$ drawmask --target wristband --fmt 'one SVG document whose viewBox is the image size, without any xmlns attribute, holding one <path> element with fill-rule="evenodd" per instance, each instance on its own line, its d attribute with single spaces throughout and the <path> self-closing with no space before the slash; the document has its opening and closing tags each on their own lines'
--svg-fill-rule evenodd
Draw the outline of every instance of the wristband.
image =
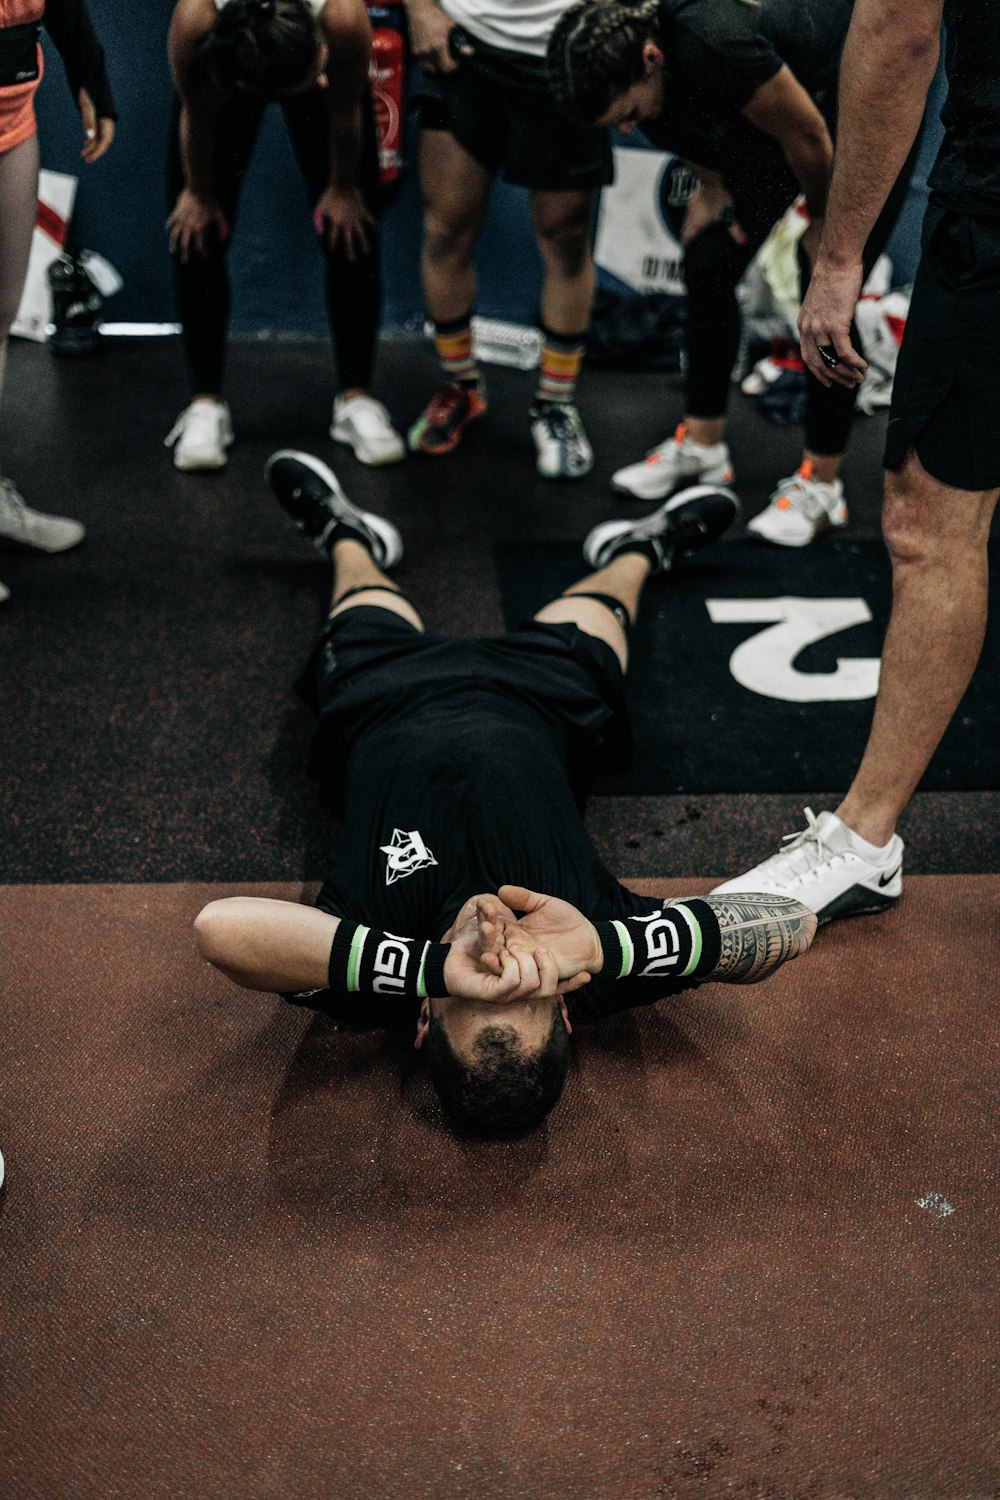
<svg viewBox="0 0 1000 1500">
<path fill-rule="evenodd" d="M 631 978 L 648 978 L 676 980 L 703 978 L 717 967 L 721 949 L 720 931 L 717 916 L 705 901 L 695 899 L 683 902 L 675 901 L 651 914 L 594 923 L 604 956 L 603 974 L 613 981 Z"/>
<path fill-rule="evenodd" d="M 332 943 L 328 967 L 328 987 L 332 994 L 340 996 L 362 992 L 422 999 L 447 996 L 443 978 L 444 964 L 450 945 L 397 936 L 341 918 Z"/>
</svg>

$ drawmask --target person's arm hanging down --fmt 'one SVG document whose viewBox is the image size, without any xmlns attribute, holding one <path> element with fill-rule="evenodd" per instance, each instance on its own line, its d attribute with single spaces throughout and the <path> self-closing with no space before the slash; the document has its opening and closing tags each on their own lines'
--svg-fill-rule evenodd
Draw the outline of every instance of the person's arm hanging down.
<svg viewBox="0 0 1000 1500">
<path fill-rule="evenodd" d="M 808 293 L 798 320 L 803 359 L 823 384 L 858 385 L 868 366 L 851 344 L 849 329 L 862 285 L 861 251 L 916 138 L 939 55 L 943 0 L 856 0 L 841 62 L 837 149 L 824 229 Z M 819 346 L 832 346 L 840 363 L 832 370 L 819 353 Z"/>
<path fill-rule="evenodd" d="M 812 260 L 815 256 L 822 229 L 831 177 L 834 149 L 827 125 L 817 106 L 786 64 L 771 79 L 759 86 L 743 110 L 744 115 L 751 124 L 777 141 L 804 195 L 811 222 L 803 238 L 803 246 Z"/>
<path fill-rule="evenodd" d="M 364 201 L 357 178 L 361 152 L 362 113 L 361 100 L 368 83 L 372 36 L 371 26 L 363 0 L 328 0 L 320 19 L 328 54 L 325 70 L 329 116 L 330 164 L 328 185 L 314 208 L 317 227 L 332 251 L 341 248 L 350 261 L 369 252 L 375 223 Z"/>
<path fill-rule="evenodd" d="M 185 185 L 167 222 L 172 250 L 185 262 L 194 254 L 204 254 L 208 234 L 225 234 L 226 226 L 216 195 L 212 169 L 212 110 L 210 105 L 198 96 L 193 84 L 194 61 L 199 41 L 213 28 L 218 14 L 212 0 L 177 0 L 168 35 L 168 57 L 180 103 L 180 147 Z"/>
<path fill-rule="evenodd" d="M 43 22 L 63 60 L 69 85 L 80 112 L 85 136 L 82 158 L 88 164 L 98 160 L 112 144 L 118 115 L 107 73 L 104 51 L 97 37 L 84 0 L 46 0 Z"/>
</svg>

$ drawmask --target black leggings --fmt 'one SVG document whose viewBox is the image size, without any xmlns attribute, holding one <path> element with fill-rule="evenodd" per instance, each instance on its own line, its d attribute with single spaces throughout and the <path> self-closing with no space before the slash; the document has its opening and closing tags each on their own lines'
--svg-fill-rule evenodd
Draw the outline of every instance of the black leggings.
<svg viewBox="0 0 1000 1500">
<path fill-rule="evenodd" d="M 746 239 L 738 244 L 727 226 L 713 223 L 685 249 L 684 267 L 687 290 L 687 416 L 714 419 L 725 414 L 741 333 L 740 313 L 735 287 L 766 236 L 800 191 L 775 142 L 748 129 L 741 133 L 741 150 L 722 173 L 725 186 L 733 198 L 735 216 Z M 845 450 L 857 392 L 837 385 L 827 388 L 806 372 L 805 447 L 820 455 L 839 455 Z M 919 135 L 867 242 L 863 258 L 866 276 L 886 246 L 907 193 L 919 146 Z M 808 287 L 809 269 L 800 253 L 799 265 L 802 296 Z M 852 343 L 859 348 L 856 327 L 852 324 Z"/>
<path fill-rule="evenodd" d="M 351 262 L 342 248 L 331 251 L 320 241 L 325 260 L 326 299 L 337 370 L 337 390 L 370 387 L 381 306 L 378 233 L 370 230 L 370 251 Z M 226 255 L 228 244 L 213 236 L 205 253 L 182 264 L 179 256 L 173 256 L 176 298 L 193 394 L 208 394 L 222 391 L 230 300 Z M 227 110 L 213 135 L 213 166 L 217 198 L 231 234 L 237 217 L 242 186 L 266 103 L 251 99 Z M 323 89 L 311 89 L 280 101 L 312 210 L 329 183 L 329 117 Z M 362 139 L 357 181 L 368 211 L 377 219 L 379 178 L 378 149 L 370 94 L 366 88 L 362 98 Z M 168 157 L 168 213 L 172 209 L 185 184 L 179 139 L 180 105 L 176 99 Z"/>
</svg>

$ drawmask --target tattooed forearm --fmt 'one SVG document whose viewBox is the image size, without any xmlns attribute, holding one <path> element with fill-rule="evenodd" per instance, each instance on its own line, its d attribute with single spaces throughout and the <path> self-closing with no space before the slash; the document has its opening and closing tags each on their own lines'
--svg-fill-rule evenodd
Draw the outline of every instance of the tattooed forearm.
<svg viewBox="0 0 1000 1500">
<path fill-rule="evenodd" d="M 763 979 L 783 963 L 804 953 L 810 945 L 816 930 L 817 919 L 810 910 L 792 898 L 773 895 L 740 894 L 732 896 L 712 895 L 703 898 L 716 914 L 720 925 L 722 946 L 719 960 L 710 977 L 714 980 L 736 983 L 752 983 Z"/>
</svg>

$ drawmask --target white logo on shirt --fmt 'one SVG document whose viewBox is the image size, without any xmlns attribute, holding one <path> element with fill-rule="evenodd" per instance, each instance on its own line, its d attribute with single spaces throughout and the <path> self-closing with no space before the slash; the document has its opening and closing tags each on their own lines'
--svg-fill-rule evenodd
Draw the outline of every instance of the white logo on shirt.
<svg viewBox="0 0 1000 1500">
<path fill-rule="evenodd" d="M 395 828 L 390 843 L 379 848 L 387 856 L 386 881 L 387 886 L 419 870 L 438 863 L 417 829 L 408 831 Z"/>
</svg>

